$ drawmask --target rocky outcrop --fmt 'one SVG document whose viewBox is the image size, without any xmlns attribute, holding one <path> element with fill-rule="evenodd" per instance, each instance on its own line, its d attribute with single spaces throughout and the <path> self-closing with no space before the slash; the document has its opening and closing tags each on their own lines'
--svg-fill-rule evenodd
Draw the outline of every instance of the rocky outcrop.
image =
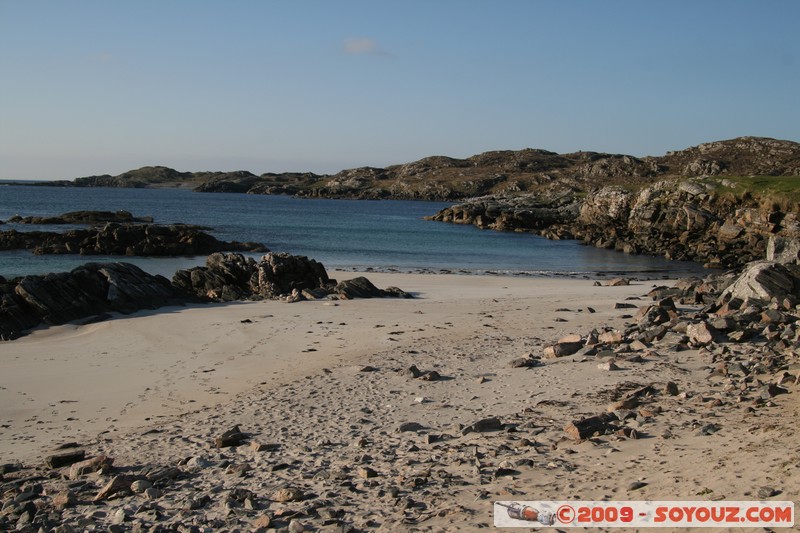
<svg viewBox="0 0 800 533">
<path fill-rule="evenodd" d="M 664 256 L 670 259 L 700 262 L 712 267 L 737 267 L 768 256 L 780 262 L 796 263 L 800 255 L 800 213 L 795 208 L 744 194 L 740 196 L 727 194 L 720 179 L 682 180 L 663 180 L 639 189 L 616 186 L 603 187 L 582 196 L 568 191 L 548 194 L 499 195 L 477 198 L 445 209 L 428 219 L 440 221 L 476 225 L 483 228 L 535 232 L 553 239 L 575 238 L 600 248 L 612 249 L 628 253 Z"/>
<path fill-rule="evenodd" d="M 27 276 L 13 280 L 0 282 L 0 336 L 5 340 L 16 338 L 24 331 L 42 323 L 54 325 L 109 312 L 129 313 L 143 309 L 151 309 L 186 300 L 164 277 L 150 275 L 133 265 L 122 263 L 88 263 L 69 272 L 49 274 L 42 276 Z"/>
<path fill-rule="evenodd" d="M 79 211 L 75 212 L 70 212 L 55 216 L 25 216 L 15 215 L 6 222 L 10 223 L 42 225 L 79 224 L 95 225 L 109 223 L 152 223 L 154 218 L 150 216 L 140 217 L 134 217 L 129 211 L 118 211 L 114 212 L 106 211 Z"/>
<path fill-rule="evenodd" d="M 525 194 L 513 196 L 488 196 L 472 199 L 464 203 L 447 208 L 425 219 L 460 224 L 473 224 L 481 228 L 501 230 L 540 230 L 559 224 L 568 224 L 576 219 L 580 208 L 580 203 L 574 194 L 569 191 L 554 191 L 548 194 Z"/>
<path fill-rule="evenodd" d="M 71 230 L 62 233 L 37 231 L 23 232 L 12 230 L 0 232 L 0 251 L 19 249 L 28 249 L 37 254 L 125 255 L 130 256 L 164 256 L 203 255 L 220 251 L 243 251 L 262 252 L 267 250 L 262 244 L 219 241 L 211 235 L 193 226 L 182 225 L 128 224 L 108 223 L 101 227 Z"/>
<path fill-rule="evenodd" d="M 576 237 L 598 247 L 620 250 L 625 252 L 664 256 L 671 259 L 701 262 L 714 267 L 735 267 L 765 257 L 768 241 L 772 238 L 795 240 L 800 236 L 800 225 L 797 212 L 786 211 L 769 203 L 765 205 L 718 194 L 701 182 L 689 181 L 663 181 L 634 192 L 615 187 L 605 188 L 589 194 L 582 203 L 579 216 L 568 228 Z"/>
<path fill-rule="evenodd" d="M 177 271 L 171 282 L 162 276 L 153 276 L 128 263 L 89 263 L 71 271 L 40 276 L 29 276 L 8 280 L 0 276 L 0 340 L 13 340 L 27 330 L 42 324 L 54 325 L 113 312 L 130 313 L 143 309 L 153 309 L 166 305 L 193 302 L 226 302 L 238 300 L 280 299 L 291 302 L 321 298 L 338 299 L 389 297 L 411 298 L 409 294 L 395 287 L 380 290 L 363 276 L 339 283 L 329 278 L 323 265 L 315 260 L 285 253 L 269 253 L 259 261 L 234 253 L 214 253 L 207 258 L 206 266 Z"/>
<path fill-rule="evenodd" d="M 250 258 L 246 258 L 240 254 L 228 253 L 216 253 L 208 257 L 206 266 L 177 271 L 173 279 L 173 284 L 180 289 L 201 298 L 217 301 L 227 301 L 247 299 L 271 299 L 289 295 L 294 291 L 312 290 L 323 288 L 331 288 L 336 283 L 329 279 L 323 265 L 304 256 L 295 256 L 285 253 L 269 253 L 258 262 Z"/>
<path fill-rule="evenodd" d="M 366 278 L 360 277 L 338 283 L 329 278 L 323 264 L 303 256 L 296 256 L 285 253 L 268 253 L 259 262 L 235 253 L 217 253 L 208 257 L 206 266 L 177 271 L 173 279 L 173 285 L 187 293 L 202 299 L 217 301 L 283 299 L 290 301 L 324 298 L 345 299 L 387 297 L 411 297 L 406 293 L 394 286 L 381 291 Z"/>
</svg>

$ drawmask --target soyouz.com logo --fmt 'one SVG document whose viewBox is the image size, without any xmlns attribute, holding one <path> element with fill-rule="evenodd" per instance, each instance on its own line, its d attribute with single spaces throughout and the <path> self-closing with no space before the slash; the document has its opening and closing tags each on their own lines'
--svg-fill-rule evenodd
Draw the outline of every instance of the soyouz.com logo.
<svg viewBox="0 0 800 533">
<path fill-rule="evenodd" d="M 573 527 L 577 528 L 594 527 L 732 527 L 792 527 L 794 523 L 794 501 L 720 501 L 716 502 L 702 501 L 499 501 L 494 503 L 494 526 L 499 527 Z"/>
</svg>

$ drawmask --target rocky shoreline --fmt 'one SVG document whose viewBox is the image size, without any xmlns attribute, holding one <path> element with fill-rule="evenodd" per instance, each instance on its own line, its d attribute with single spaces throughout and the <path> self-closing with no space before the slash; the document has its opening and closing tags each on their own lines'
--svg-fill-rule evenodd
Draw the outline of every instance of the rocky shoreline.
<svg viewBox="0 0 800 533">
<path fill-rule="evenodd" d="M 680 181 L 662 181 L 635 192 L 614 186 L 601 188 L 581 198 L 570 191 L 558 191 L 553 193 L 477 198 L 442 210 L 428 220 L 472 225 L 502 231 L 528 231 L 553 239 L 578 239 L 589 245 L 628 253 L 663 256 L 669 259 L 699 262 L 711 268 L 735 268 L 765 256 L 772 259 L 797 261 L 800 257 L 800 220 L 797 212 L 771 203 L 762 205 L 754 201 L 730 199 L 714 191 L 725 180 Z"/>
<path fill-rule="evenodd" d="M 757 261 L 739 274 L 712 275 L 651 288 L 645 295 L 614 304 L 625 322 L 601 323 L 558 340 L 510 338 L 497 309 L 483 310 L 484 321 L 498 319 L 498 334 L 447 345 L 441 333 L 413 351 L 387 349 L 356 368 L 335 367 L 280 388 L 253 391 L 211 410 L 192 413 L 132 434 L 64 444 L 39 462 L 2 464 L 0 528 L 23 531 L 52 530 L 60 533 L 91 528 L 115 531 L 219 530 L 356 531 L 384 530 L 453 531 L 490 527 L 492 500 L 547 498 L 663 499 L 668 494 L 687 498 L 784 499 L 796 493 L 797 481 L 788 471 L 794 463 L 786 446 L 797 420 L 787 410 L 799 387 L 800 275 L 796 266 Z M 609 388 L 576 389 L 575 379 L 581 376 L 622 376 Z M 757 450 L 760 468 L 738 464 Z M 336 398 L 316 411 L 305 400 Z M 401 398 L 407 398 L 414 407 L 393 413 Z M 559 309 L 560 316 L 571 316 L 585 309 Z M 529 384 L 543 381 L 551 386 L 541 390 Z M 494 402 L 474 400 L 488 393 Z M 627 283 L 619 279 L 605 290 Z"/>
<path fill-rule="evenodd" d="M 40 324 L 58 325 L 77 320 L 99 321 L 109 318 L 111 312 L 130 313 L 144 309 L 155 309 L 163 306 L 202 302 L 227 302 L 239 300 L 281 299 L 291 302 L 319 299 L 340 299 L 411 296 L 394 286 L 381 291 L 363 276 L 339 283 L 329 278 L 323 266 L 314 260 L 284 253 L 268 253 L 259 262 L 235 253 L 214 253 L 207 258 L 206 266 L 176 272 L 171 282 L 162 276 L 151 275 L 128 263 L 89 263 L 71 271 L 40 276 L 27 276 L 10 280 L 0 277 L 0 340 L 13 340 Z"/>
<path fill-rule="evenodd" d="M 78 211 L 55 216 L 13 216 L 6 224 L 33 225 L 87 225 L 91 227 L 61 231 L 18 231 L 14 229 L 0 231 L 0 251 L 27 249 L 38 255 L 51 254 L 148 256 L 158 257 L 203 255 L 224 251 L 268 252 L 263 244 L 250 242 L 220 241 L 207 232 L 208 228 L 184 224 L 153 224 L 153 217 L 135 217 L 127 211 L 108 212 L 104 211 Z"/>
</svg>

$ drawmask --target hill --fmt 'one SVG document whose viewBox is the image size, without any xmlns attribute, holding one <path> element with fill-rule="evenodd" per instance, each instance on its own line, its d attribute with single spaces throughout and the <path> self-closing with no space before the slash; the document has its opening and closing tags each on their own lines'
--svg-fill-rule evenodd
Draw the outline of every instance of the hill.
<svg viewBox="0 0 800 533">
<path fill-rule="evenodd" d="M 52 185 L 87 187 L 144 187 L 189 186 L 200 192 L 232 192 L 258 194 L 287 194 L 305 197 L 377 199 L 381 198 L 449 201 L 490 194 L 509 194 L 543 191 L 555 187 L 576 192 L 587 192 L 601 186 L 618 185 L 628 188 L 637 188 L 664 179 L 709 176 L 800 176 L 800 143 L 759 137 L 741 137 L 735 139 L 706 143 L 660 156 L 636 157 L 630 155 L 586 152 L 562 154 L 540 149 L 490 151 L 462 159 L 440 156 L 431 156 L 409 163 L 384 167 L 363 167 L 343 170 L 333 175 L 320 175 L 312 173 L 268 173 L 257 175 L 245 170 L 230 172 L 182 172 L 162 166 L 150 166 L 126 172 L 117 176 L 102 175 L 48 183 Z"/>
</svg>

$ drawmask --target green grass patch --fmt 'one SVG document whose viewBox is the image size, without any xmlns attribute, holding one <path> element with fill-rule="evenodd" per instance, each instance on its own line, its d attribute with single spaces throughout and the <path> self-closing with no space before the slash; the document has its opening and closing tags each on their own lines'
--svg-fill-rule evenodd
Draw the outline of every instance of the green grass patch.
<svg viewBox="0 0 800 533">
<path fill-rule="evenodd" d="M 725 177 L 704 178 L 701 183 L 712 185 L 712 190 L 717 194 L 751 202 L 766 207 L 771 207 L 785 211 L 800 211 L 800 176 L 729 176 Z"/>
</svg>

